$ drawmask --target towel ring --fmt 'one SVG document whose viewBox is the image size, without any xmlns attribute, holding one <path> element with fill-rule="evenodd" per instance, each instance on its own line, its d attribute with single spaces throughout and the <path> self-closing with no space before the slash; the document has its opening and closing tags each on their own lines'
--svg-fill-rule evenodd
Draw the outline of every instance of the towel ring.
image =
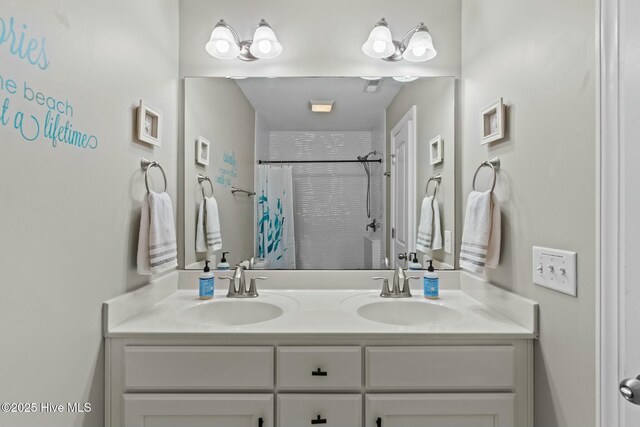
<svg viewBox="0 0 640 427">
<path fill-rule="evenodd" d="M 150 189 L 148 180 L 149 174 L 149 170 L 154 167 L 159 168 L 162 173 L 164 181 L 164 188 L 163 192 L 167 192 L 167 178 L 165 173 L 163 169 L 159 163 L 154 161 L 151 161 L 145 158 L 141 159 L 141 169 L 145 171 L 145 185 L 148 193 L 150 193 Z"/>
<path fill-rule="evenodd" d="M 497 171 L 500 167 L 500 159 L 497 157 L 489 161 L 483 161 L 477 169 L 475 173 L 473 179 L 472 187 L 475 192 L 476 190 L 475 185 L 477 176 L 479 171 L 484 167 L 488 167 L 492 169 L 493 175 L 493 179 L 492 186 L 490 191 L 493 193 L 496 183 Z"/>
<path fill-rule="evenodd" d="M 428 197 L 428 192 L 429 184 L 433 181 L 435 186 L 434 189 L 433 195 L 433 199 L 435 200 L 437 192 L 439 185 L 440 184 L 442 179 L 442 175 L 441 174 L 434 176 L 430 177 L 428 181 L 427 182 L 425 189 L 425 193 Z"/>
<path fill-rule="evenodd" d="M 210 186 L 211 190 L 211 197 L 215 196 L 214 195 L 214 188 L 212 182 L 208 176 L 205 176 L 201 174 L 198 174 L 198 181 L 201 186 L 202 194 L 204 200 L 206 197 L 203 182 L 208 182 Z"/>
</svg>

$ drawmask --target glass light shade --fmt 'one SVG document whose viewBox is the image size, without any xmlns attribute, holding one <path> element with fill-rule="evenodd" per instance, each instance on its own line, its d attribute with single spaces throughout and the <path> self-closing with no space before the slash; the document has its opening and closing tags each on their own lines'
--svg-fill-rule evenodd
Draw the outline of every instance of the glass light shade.
<svg viewBox="0 0 640 427">
<path fill-rule="evenodd" d="M 386 58 L 392 55 L 395 51 L 395 47 L 393 43 L 391 32 L 387 26 L 383 25 L 376 25 L 372 30 L 366 42 L 362 46 L 363 53 L 368 56 L 374 58 Z"/>
<path fill-rule="evenodd" d="M 221 59 L 232 59 L 237 57 L 240 51 L 240 47 L 238 46 L 230 29 L 224 26 L 216 26 L 212 32 L 210 40 L 205 47 L 208 53 L 212 56 Z"/>
<path fill-rule="evenodd" d="M 433 45 L 432 37 L 427 30 L 420 30 L 411 36 L 407 47 L 403 53 L 403 58 L 408 61 L 415 62 L 420 62 L 429 60 L 434 58 L 437 53 Z"/>
<path fill-rule="evenodd" d="M 264 59 L 268 59 L 277 57 L 282 53 L 283 47 L 278 41 L 274 32 L 268 25 L 260 25 L 255 31 L 252 43 L 249 50 L 251 54 L 257 58 Z"/>
<path fill-rule="evenodd" d="M 407 82 L 411 82 L 416 80 L 420 77 L 414 76 L 395 76 L 394 75 L 393 80 L 403 83 Z"/>
</svg>

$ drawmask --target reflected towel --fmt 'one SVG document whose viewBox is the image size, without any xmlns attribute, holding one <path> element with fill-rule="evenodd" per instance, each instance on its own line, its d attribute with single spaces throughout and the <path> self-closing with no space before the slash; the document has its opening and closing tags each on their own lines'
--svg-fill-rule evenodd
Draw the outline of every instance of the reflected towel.
<svg viewBox="0 0 640 427">
<path fill-rule="evenodd" d="M 500 256 L 501 222 L 500 209 L 491 191 L 481 192 L 472 191 L 469 195 L 466 208 L 460 258 L 460 267 L 468 271 L 476 273 L 482 273 L 485 267 L 494 268 L 498 265 Z"/>
<path fill-rule="evenodd" d="M 433 250 L 438 250 L 442 248 L 442 238 L 439 205 L 438 201 L 434 199 L 432 195 L 424 198 L 422 203 L 420 220 L 417 239 L 416 249 L 425 253 L 429 253 Z"/>
<path fill-rule="evenodd" d="M 147 275 L 160 273 L 177 267 L 177 251 L 175 225 L 171 200 L 167 193 L 156 193 L 152 191 L 143 199 L 139 236 L 137 258 L 137 269 L 139 274 Z"/>
<path fill-rule="evenodd" d="M 217 201 L 214 197 L 207 197 L 200 204 L 198 215 L 196 231 L 196 252 L 218 251 L 222 249 L 222 242 Z"/>
</svg>

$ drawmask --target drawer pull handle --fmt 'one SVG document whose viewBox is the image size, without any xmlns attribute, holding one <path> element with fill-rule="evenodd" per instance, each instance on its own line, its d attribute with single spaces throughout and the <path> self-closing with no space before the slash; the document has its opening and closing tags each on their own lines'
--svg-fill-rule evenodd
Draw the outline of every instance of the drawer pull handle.
<svg viewBox="0 0 640 427">
<path fill-rule="evenodd" d="M 378 427 L 382 427 L 382 420 L 379 416 L 376 421 L 376 426 Z"/>
<path fill-rule="evenodd" d="M 328 375 L 327 371 L 323 371 L 321 368 L 317 368 L 317 370 L 313 371 L 312 372 L 312 376 L 326 376 Z"/>
<path fill-rule="evenodd" d="M 317 418 L 310 421 L 312 425 L 319 424 L 327 424 L 327 419 L 322 419 L 320 415 L 317 415 Z"/>
<path fill-rule="evenodd" d="M 263 427 L 264 421 L 262 417 L 260 417 L 258 421 L 258 427 Z"/>
</svg>

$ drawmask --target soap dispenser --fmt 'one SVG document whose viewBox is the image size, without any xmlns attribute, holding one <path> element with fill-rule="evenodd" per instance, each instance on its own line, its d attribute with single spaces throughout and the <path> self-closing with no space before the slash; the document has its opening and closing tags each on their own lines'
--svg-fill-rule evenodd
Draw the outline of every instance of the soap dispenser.
<svg viewBox="0 0 640 427">
<path fill-rule="evenodd" d="M 206 260 L 204 269 L 199 278 L 199 298 L 203 300 L 212 299 L 214 294 L 214 274 L 210 271 L 209 262 L 210 261 Z"/>
<path fill-rule="evenodd" d="M 424 298 L 435 299 L 439 299 L 439 279 L 437 274 L 432 264 L 433 262 L 431 259 L 429 262 L 429 266 L 424 274 L 423 283 Z"/>
<path fill-rule="evenodd" d="M 411 270 L 421 270 L 422 266 L 418 261 L 416 252 L 412 252 L 409 254 L 409 258 L 408 269 Z"/>
<path fill-rule="evenodd" d="M 220 261 L 217 265 L 217 269 L 220 270 L 228 270 L 230 269 L 230 265 L 227 261 L 226 256 L 229 252 L 222 252 L 222 257 Z"/>
</svg>

